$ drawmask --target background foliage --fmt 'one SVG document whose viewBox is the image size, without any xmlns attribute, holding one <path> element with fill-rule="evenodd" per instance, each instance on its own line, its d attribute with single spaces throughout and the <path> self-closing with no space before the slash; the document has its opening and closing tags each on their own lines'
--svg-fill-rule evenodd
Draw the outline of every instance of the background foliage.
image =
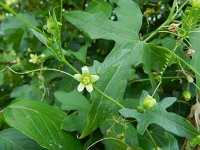
<svg viewBox="0 0 200 150">
<path fill-rule="evenodd" d="M 199 22 L 200 18 L 200 9 L 198 5 L 187 0 L 164 0 L 72 0 L 63 0 L 59 1 L 53 0 L 6 0 L 0 2 L 0 115 L 0 149 L 6 150 L 43 149 L 55 150 L 60 149 L 80 150 L 84 149 L 129 150 L 135 150 L 168 149 L 172 150 L 185 149 L 190 150 L 197 149 L 200 142 L 199 132 L 200 124 L 199 116 L 200 112 L 199 96 L 200 84 L 200 50 L 199 46 L 200 32 Z M 100 79 L 93 85 L 94 89 L 91 93 L 77 91 L 78 82 L 70 77 L 79 72 L 83 66 L 89 66 L 90 73 L 98 75 Z"/>
</svg>

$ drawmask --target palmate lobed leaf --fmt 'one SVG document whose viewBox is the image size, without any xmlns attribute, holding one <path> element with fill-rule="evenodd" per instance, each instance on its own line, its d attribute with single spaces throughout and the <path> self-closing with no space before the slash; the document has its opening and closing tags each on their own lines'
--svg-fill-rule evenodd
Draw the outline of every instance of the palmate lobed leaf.
<svg viewBox="0 0 200 150">
<path fill-rule="evenodd" d="M 20 100 L 10 105 L 6 108 L 4 109 L 3 114 L 5 118 L 5 121 L 11 126 L 19 130 L 20 131 L 24 134 L 37 141 L 41 146 L 50 150 L 60 149 L 67 150 L 65 149 L 71 150 L 75 149 L 79 150 L 80 149 L 81 150 L 82 148 L 79 142 L 73 136 L 68 133 L 63 131 L 60 129 L 62 121 L 66 116 L 66 114 L 60 110 L 56 108 L 43 103 L 34 101 Z"/>
<path fill-rule="evenodd" d="M 100 77 L 100 79 L 97 83 L 98 88 L 99 88 L 105 93 L 109 95 L 113 98 L 118 101 L 122 101 L 127 83 L 127 81 L 130 77 L 134 71 L 134 70 L 131 65 L 136 66 L 141 63 L 142 58 L 141 54 L 143 50 L 143 44 L 142 42 L 138 42 L 131 50 L 129 49 L 122 49 L 124 45 L 123 46 L 117 45 L 117 50 L 121 50 L 119 53 L 111 54 L 109 58 L 109 55 L 102 64 L 96 63 L 94 64 L 92 69 L 95 70 Z M 91 93 L 92 102 L 92 106 L 88 116 L 88 125 L 82 133 L 81 138 L 87 135 L 93 131 L 102 123 L 103 123 L 106 118 L 113 113 L 114 113 L 114 107 L 116 110 L 116 107 L 106 98 L 95 91 Z"/>
<path fill-rule="evenodd" d="M 90 13 L 94 13 L 101 12 L 105 15 L 105 17 L 109 18 L 112 11 L 112 8 L 110 4 L 105 1 L 99 0 L 95 1 L 93 1 L 89 2 L 88 7 L 86 7 L 86 11 Z"/>
<path fill-rule="evenodd" d="M 100 12 L 91 14 L 91 13 L 80 11 L 74 11 L 66 13 L 64 16 L 66 20 L 75 25 L 82 30 L 88 34 L 92 39 L 96 39 L 100 38 L 105 39 L 112 40 L 123 43 L 126 42 L 138 41 L 139 40 L 138 33 L 142 23 L 142 15 L 140 10 L 137 4 L 132 2 L 131 0 L 127 0 L 127 1 L 120 0 L 118 6 L 115 10 L 116 16 L 117 14 L 118 21 L 111 21 L 107 16 Z"/>
<path fill-rule="evenodd" d="M 127 82 L 127 81 L 135 70 L 131 67 L 135 67 L 142 63 L 144 64 L 145 72 L 149 74 L 153 85 L 154 84 L 151 72 L 150 64 L 151 64 L 149 56 L 149 50 L 145 43 L 140 41 L 138 35 L 142 22 L 142 14 L 138 5 L 130 0 L 120 0 L 117 7 L 114 11 L 117 17 L 117 21 L 112 21 L 105 15 L 100 12 L 96 13 L 91 13 L 80 11 L 74 11 L 64 14 L 65 19 L 76 26 L 80 29 L 87 33 L 92 39 L 96 39 L 101 38 L 115 41 L 116 43 L 114 47 L 110 53 L 105 59 L 103 63 L 94 63 L 93 67 L 91 68 L 92 72 L 97 74 L 101 77 L 97 84 L 97 87 L 101 89 L 105 93 L 111 96 L 118 101 L 122 101 Z M 113 104 L 107 101 L 107 99 L 95 92 L 91 93 L 92 101 L 92 106 L 88 116 L 88 125 L 82 133 L 81 138 L 85 137 L 95 130 L 105 119 L 112 112 Z"/>
<path fill-rule="evenodd" d="M 150 124 L 156 124 L 160 126 L 166 130 L 171 132 L 179 136 L 188 138 L 192 138 L 196 137 L 199 133 L 195 127 L 188 121 L 184 118 L 176 114 L 169 112 L 168 113 L 165 109 L 175 102 L 176 98 L 170 97 L 163 99 L 162 101 L 157 104 L 153 110 L 149 111 L 145 111 L 142 113 L 140 113 L 136 110 L 132 109 L 128 109 L 126 108 L 119 111 L 124 117 L 129 118 L 134 118 L 138 121 L 137 128 L 139 134 L 144 134 L 145 131 Z"/>
</svg>

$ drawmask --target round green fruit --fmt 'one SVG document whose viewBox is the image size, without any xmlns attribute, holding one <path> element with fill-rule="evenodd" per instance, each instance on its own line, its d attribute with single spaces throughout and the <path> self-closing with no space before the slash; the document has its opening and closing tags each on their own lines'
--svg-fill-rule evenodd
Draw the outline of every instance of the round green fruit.
<svg viewBox="0 0 200 150">
<path fill-rule="evenodd" d="M 191 3 L 192 7 L 196 8 L 200 8 L 200 0 L 190 0 L 190 5 Z"/>
<path fill-rule="evenodd" d="M 185 91 L 181 94 L 183 94 L 183 98 L 187 101 L 189 101 L 191 98 L 191 92 L 188 90 Z"/>
<path fill-rule="evenodd" d="M 149 110 L 153 109 L 154 106 L 157 105 L 156 100 L 154 98 L 149 95 L 144 99 L 144 101 L 142 105 L 144 109 Z"/>
</svg>

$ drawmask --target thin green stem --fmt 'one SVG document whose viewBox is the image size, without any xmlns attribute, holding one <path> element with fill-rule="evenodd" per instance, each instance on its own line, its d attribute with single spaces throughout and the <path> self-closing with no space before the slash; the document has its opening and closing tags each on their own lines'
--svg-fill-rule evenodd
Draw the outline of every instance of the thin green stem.
<svg viewBox="0 0 200 150">
<path fill-rule="evenodd" d="M 122 143 L 128 147 L 130 147 L 124 142 L 123 142 L 120 140 L 116 138 L 110 137 L 106 138 L 104 138 L 97 141 L 93 143 L 88 147 L 85 149 L 88 150 L 96 144 L 102 141 L 109 140 L 114 140 L 118 141 Z"/>
<path fill-rule="evenodd" d="M 109 100 L 116 105 L 122 109 L 126 108 L 114 99 L 103 92 L 95 85 L 93 85 L 95 91 L 96 91 L 103 96 Z"/>
<path fill-rule="evenodd" d="M 167 56 L 166 61 L 164 65 L 161 70 L 160 75 L 160 80 L 157 86 L 152 95 L 152 98 L 154 96 L 160 86 L 162 82 L 162 76 L 167 68 L 169 64 L 171 58 L 174 54 L 176 50 L 179 45 L 179 44 L 180 40 L 175 46 L 173 50 L 169 52 L 171 53 Z"/>
<path fill-rule="evenodd" d="M 64 57 L 62 60 L 62 62 L 66 65 L 73 71 L 78 74 L 80 73 L 77 69 L 70 64 Z"/>
<path fill-rule="evenodd" d="M 153 98 L 156 93 L 162 82 L 162 80 L 160 80 L 152 95 Z"/>
<path fill-rule="evenodd" d="M 146 131 L 149 137 L 152 142 L 153 146 L 154 144 L 155 150 L 157 150 L 157 145 L 154 140 L 151 134 L 148 130 L 148 128 Z"/>
<path fill-rule="evenodd" d="M 179 8 L 175 13 L 174 16 L 176 16 L 180 11 L 188 2 L 188 0 L 186 0 Z"/>
<path fill-rule="evenodd" d="M 20 15 L 13 10 L 13 9 L 6 5 L 1 2 L 0 1 L 0 6 L 2 6 L 2 7 L 10 12 L 16 16 L 21 20 L 31 27 L 35 30 L 42 34 L 44 33 L 38 28 L 34 25 L 25 19 Z"/>
<path fill-rule="evenodd" d="M 3 72 L 7 69 L 16 74 L 22 75 L 31 73 L 35 72 L 44 71 L 54 71 L 62 73 L 69 76 L 73 78 L 73 74 L 72 76 L 71 74 L 64 71 L 52 68 L 44 68 L 32 70 L 23 72 L 18 72 L 14 70 L 8 66 L 5 67 L 5 68 L 0 71 L 1 72 Z"/>
<path fill-rule="evenodd" d="M 0 97 L 0 102 L 4 101 L 5 98 L 10 97 L 10 94 L 7 94 Z"/>
<path fill-rule="evenodd" d="M 189 106 L 191 106 L 191 104 L 185 101 L 181 100 L 176 100 L 176 103 L 181 103 L 185 104 Z"/>
<path fill-rule="evenodd" d="M 181 61 L 183 63 L 191 70 L 198 76 L 200 77 L 200 73 L 197 71 L 189 64 L 183 59 L 174 53 L 173 56 L 177 57 L 175 58 Z M 166 48 L 162 49 L 165 50 L 168 52 L 171 51 Z"/>
<path fill-rule="evenodd" d="M 63 4 L 62 0 L 60 0 L 60 21 L 62 24 L 62 12 Z"/>
<path fill-rule="evenodd" d="M 196 83 L 192 82 L 192 83 L 198 90 L 199 92 L 200 90 L 200 88 Z"/>
<path fill-rule="evenodd" d="M 188 76 L 183 67 L 181 64 L 180 60 L 178 60 L 179 65 L 183 73 L 186 77 Z M 196 83 L 192 82 L 193 85 L 199 90 L 200 90 L 200 88 Z M 188 87 L 189 89 L 189 86 Z"/>
<path fill-rule="evenodd" d="M 166 20 L 163 24 L 151 33 L 144 41 L 145 42 L 149 41 L 149 40 L 157 34 L 162 28 L 168 24 L 168 20 Z"/>
<path fill-rule="evenodd" d="M 159 27 L 148 36 L 144 41 L 145 42 L 149 41 L 152 37 L 153 37 L 165 26 L 172 22 L 175 18 L 181 9 L 187 4 L 188 0 L 187 0 L 182 4 L 184 5 L 181 5 L 179 9 L 175 12 L 175 9 L 177 5 L 177 0 L 174 0 L 172 7 L 172 8 L 168 17 L 166 21 Z"/>
<path fill-rule="evenodd" d="M 42 31 L 34 25 L 32 24 L 21 16 L 8 6 L 4 4 L 1 2 L 0 1 L 0 6 L 1 6 L 5 9 L 9 11 L 15 15 L 21 20 L 34 29 L 43 35 L 44 35 Z M 62 60 L 62 62 L 65 64 L 72 70 L 76 73 L 79 73 L 79 71 L 75 68 L 66 60 L 65 59 L 64 57 Z M 61 43 L 59 42 L 57 42 L 60 50 L 62 54 L 62 52 Z M 61 13 L 61 18 L 62 16 L 62 0 L 60 0 L 61 4 L 61 11 L 60 9 Z"/>
<path fill-rule="evenodd" d="M 184 64 L 186 65 L 184 66 L 186 66 L 192 71 L 196 74 L 196 76 L 200 77 L 200 73 L 188 63 L 183 59 L 174 53 L 173 52 L 173 56 L 178 60 Z M 171 53 L 171 50 L 167 49 L 169 48 L 159 46 L 155 46 L 159 49 L 161 49 L 166 52 Z M 200 89 L 200 86 L 199 88 L 196 84 L 195 86 L 199 89 Z"/>
<path fill-rule="evenodd" d="M 74 7 L 76 9 L 80 10 L 80 7 L 74 2 L 72 1 L 74 0 L 70 0 L 70 2 Z"/>
<path fill-rule="evenodd" d="M 162 81 L 164 78 L 164 80 L 173 79 L 178 79 L 185 78 L 185 76 L 170 76 L 168 77 L 162 77 Z M 129 81 L 129 83 L 141 82 L 150 81 L 150 79 L 148 78 L 144 78 L 146 79 L 141 79 Z"/>
<path fill-rule="evenodd" d="M 171 52 L 170 50 L 170 54 L 167 56 L 166 61 L 162 68 L 160 73 L 161 75 L 162 76 L 167 68 L 172 57 L 176 50 L 179 45 L 180 41 L 182 41 L 181 39 L 175 46 Z"/>
</svg>

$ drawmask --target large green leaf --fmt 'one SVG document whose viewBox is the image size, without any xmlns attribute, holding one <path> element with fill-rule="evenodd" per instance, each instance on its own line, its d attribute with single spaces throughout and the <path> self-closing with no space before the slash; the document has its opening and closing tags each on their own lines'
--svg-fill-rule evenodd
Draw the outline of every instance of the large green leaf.
<svg viewBox="0 0 200 150">
<path fill-rule="evenodd" d="M 86 11 L 90 13 L 95 13 L 100 12 L 104 14 L 106 18 L 110 17 L 112 10 L 111 4 L 110 6 L 106 1 L 99 0 L 95 0 L 97 1 L 91 1 L 88 5 L 88 7 L 86 7 Z"/>
<path fill-rule="evenodd" d="M 175 137 L 169 133 L 165 132 L 164 131 L 164 136 L 162 134 L 162 139 L 164 137 L 166 140 L 166 142 L 162 148 L 160 149 L 164 150 L 168 150 L 172 149 L 175 150 L 179 150 L 178 143 Z"/>
<path fill-rule="evenodd" d="M 122 101 L 127 82 L 127 81 L 134 72 L 133 66 L 136 66 L 141 63 L 143 58 L 147 58 L 148 52 L 146 54 L 146 46 L 142 43 L 144 42 L 139 42 L 131 49 L 123 49 L 123 47 L 127 46 L 131 46 L 129 45 L 116 45 L 114 50 L 116 50 L 115 53 L 110 54 L 104 61 L 104 62 L 100 64 L 98 63 L 94 63 L 92 70 L 95 72 L 100 76 L 100 80 L 97 82 L 97 86 L 105 93 L 111 96 L 118 101 Z M 112 108 L 113 105 L 108 99 L 101 95 L 95 92 L 94 91 L 91 95 L 93 101 L 91 110 L 90 110 L 88 118 L 88 125 L 84 131 L 83 132 L 81 137 L 85 136 L 97 128 L 105 119 L 112 112 L 113 106 Z M 150 76 L 151 72 L 150 69 L 148 65 L 146 65 L 147 71 Z M 149 77 L 152 79 L 152 75 Z M 153 85 L 154 81 L 152 80 Z M 116 87 L 116 83 L 118 84 Z"/>
<path fill-rule="evenodd" d="M 178 142 L 177 141 L 175 137 L 171 134 L 165 131 L 160 127 L 155 125 L 151 125 L 151 126 L 148 130 L 150 134 L 151 132 L 152 137 L 154 140 L 157 146 L 163 150 L 179 150 Z M 148 133 L 146 132 L 143 136 L 139 136 L 139 142 L 141 146 L 144 150 L 149 149 L 153 149 L 155 147 L 149 137 Z"/>
<path fill-rule="evenodd" d="M 86 43 L 86 44 L 82 46 L 79 50 L 80 51 L 74 51 L 76 52 L 72 51 L 68 51 L 69 55 L 72 55 L 73 56 L 81 62 L 86 63 L 87 51 L 88 47 L 92 46 L 88 43 Z"/>
<path fill-rule="evenodd" d="M 68 133 L 65 132 L 60 129 L 62 121 L 66 116 L 66 114 L 58 109 L 42 103 L 34 101 L 30 101 L 22 100 L 8 106 L 3 112 L 6 122 L 11 126 L 17 129 L 26 135 L 37 141 L 41 146 L 50 150 L 60 149 L 67 150 L 82 149 L 80 144 L 73 136 Z"/>
<path fill-rule="evenodd" d="M 43 148 L 39 146 L 36 142 L 23 134 L 17 130 L 13 128 L 8 128 L 10 129 L 6 129 L 0 132 L 0 149 L 3 150 L 42 150 Z"/>
<path fill-rule="evenodd" d="M 24 84 L 24 85 L 14 88 L 10 95 L 13 98 L 26 100 L 35 99 L 41 100 L 42 98 L 42 96 L 41 92 L 37 89 L 38 88 L 33 86 L 33 85 Z"/>
<path fill-rule="evenodd" d="M 164 99 L 159 103 L 157 105 L 153 110 L 149 111 L 147 110 L 142 113 L 140 113 L 136 110 L 134 109 L 130 109 L 124 108 L 126 109 L 121 109 L 120 112 L 124 117 L 129 118 L 134 118 L 138 121 L 137 128 L 137 129 L 140 134 L 144 134 L 145 131 L 150 124 L 156 124 L 160 126 L 166 130 L 171 132 L 177 135 L 182 137 L 193 138 L 197 136 L 199 134 L 196 128 L 188 121 L 184 118 L 179 115 L 169 112 L 168 113 L 165 109 L 175 102 L 176 98 L 170 97 Z"/>
<path fill-rule="evenodd" d="M 130 42 L 137 41 L 139 40 L 138 33 L 142 23 L 142 15 L 140 10 L 137 4 L 132 2 L 131 0 L 123 1 L 125 0 L 120 0 L 118 6 L 120 6 L 116 8 L 114 12 L 116 13 L 118 21 L 111 21 L 107 16 L 102 13 L 101 12 L 92 14 L 87 12 L 79 11 L 74 11 L 66 13 L 64 16 L 68 21 L 84 31 L 85 32 L 93 39 L 103 38 L 104 39 L 114 40 L 114 41 L 122 43 L 123 42 Z"/>
<path fill-rule="evenodd" d="M 117 17 L 117 21 L 109 20 L 108 16 L 107 16 L 100 12 L 96 13 L 91 13 L 79 11 L 74 11 L 64 14 L 65 19 L 66 19 L 71 23 L 75 25 L 80 29 L 87 33 L 92 39 L 96 39 L 101 38 L 115 41 L 116 43 L 112 51 L 106 58 L 103 63 L 99 63 L 95 62 L 92 68 L 91 67 L 92 72 L 97 74 L 101 77 L 96 86 L 101 89 L 105 93 L 111 96 L 118 101 L 122 101 L 127 82 L 134 71 L 134 67 L 138 66 L 139 64 L 144 63 L 144 67 L 145 71 L 149 74 L 151 79 L 153 79 L 151 73 L 149 54 L 149 51 L 145 44 L 139 40 L 138 34 L 142 23 L 142 14 L 137 4 L 129 0 L 126 1 L 120 0 L 117 7 L 114 11 Z M 112 103 L 108 102 L 107 99 L 95 92 L 91 93 L 92 101 L 92 107 L 89 113 L 88 118 L 88 125 L 82 133 L 81 137 L 85 137 L 97 128 L 105 119 L 110 113 L 113 107 Z M 153 85 L 155 83 L 151 80 Z M 118 86 L 115 84 L 118 83 Z"/>
<path fill-rule="evenodd" d="M 194 68 L 195 69 L 200 73 L 199 67 L 200 65 L 200 58 L 199 60 L 200 56 L 200 49 L 199 45 L 200 39 L 200 28 L 197 28 L 196 30 L 189 35 L 190 45 L 191 43 L 191 49 L 195 50 L 195 52 L 193 56 L 192 55 L 192 59 L 191 64 Z M 200 87 L 200 75 L 199 77 L 196 73 L 196 77 L 197 81 L 196 82 L 199 87 Z"/>
<path fill-rule="evenodd" d="M 54 94 L 56 98 L 61 104 L 61 109 L 64 110 L 77 110 L 77 112 L 65 117 L 62 124 L 61 128 L 67 131 L 74 131 L 79 130 L 77 131 L 82 132 L 83 129 L 86 125 L 86 117 L 90 109 L 90 105 L 91 106 L 87 99 L 79 92 L 77 90 L 73 90 L 73 91 L 66 93 L 68 92 L 60 91 L 56 91 Z"/>
</svg>

